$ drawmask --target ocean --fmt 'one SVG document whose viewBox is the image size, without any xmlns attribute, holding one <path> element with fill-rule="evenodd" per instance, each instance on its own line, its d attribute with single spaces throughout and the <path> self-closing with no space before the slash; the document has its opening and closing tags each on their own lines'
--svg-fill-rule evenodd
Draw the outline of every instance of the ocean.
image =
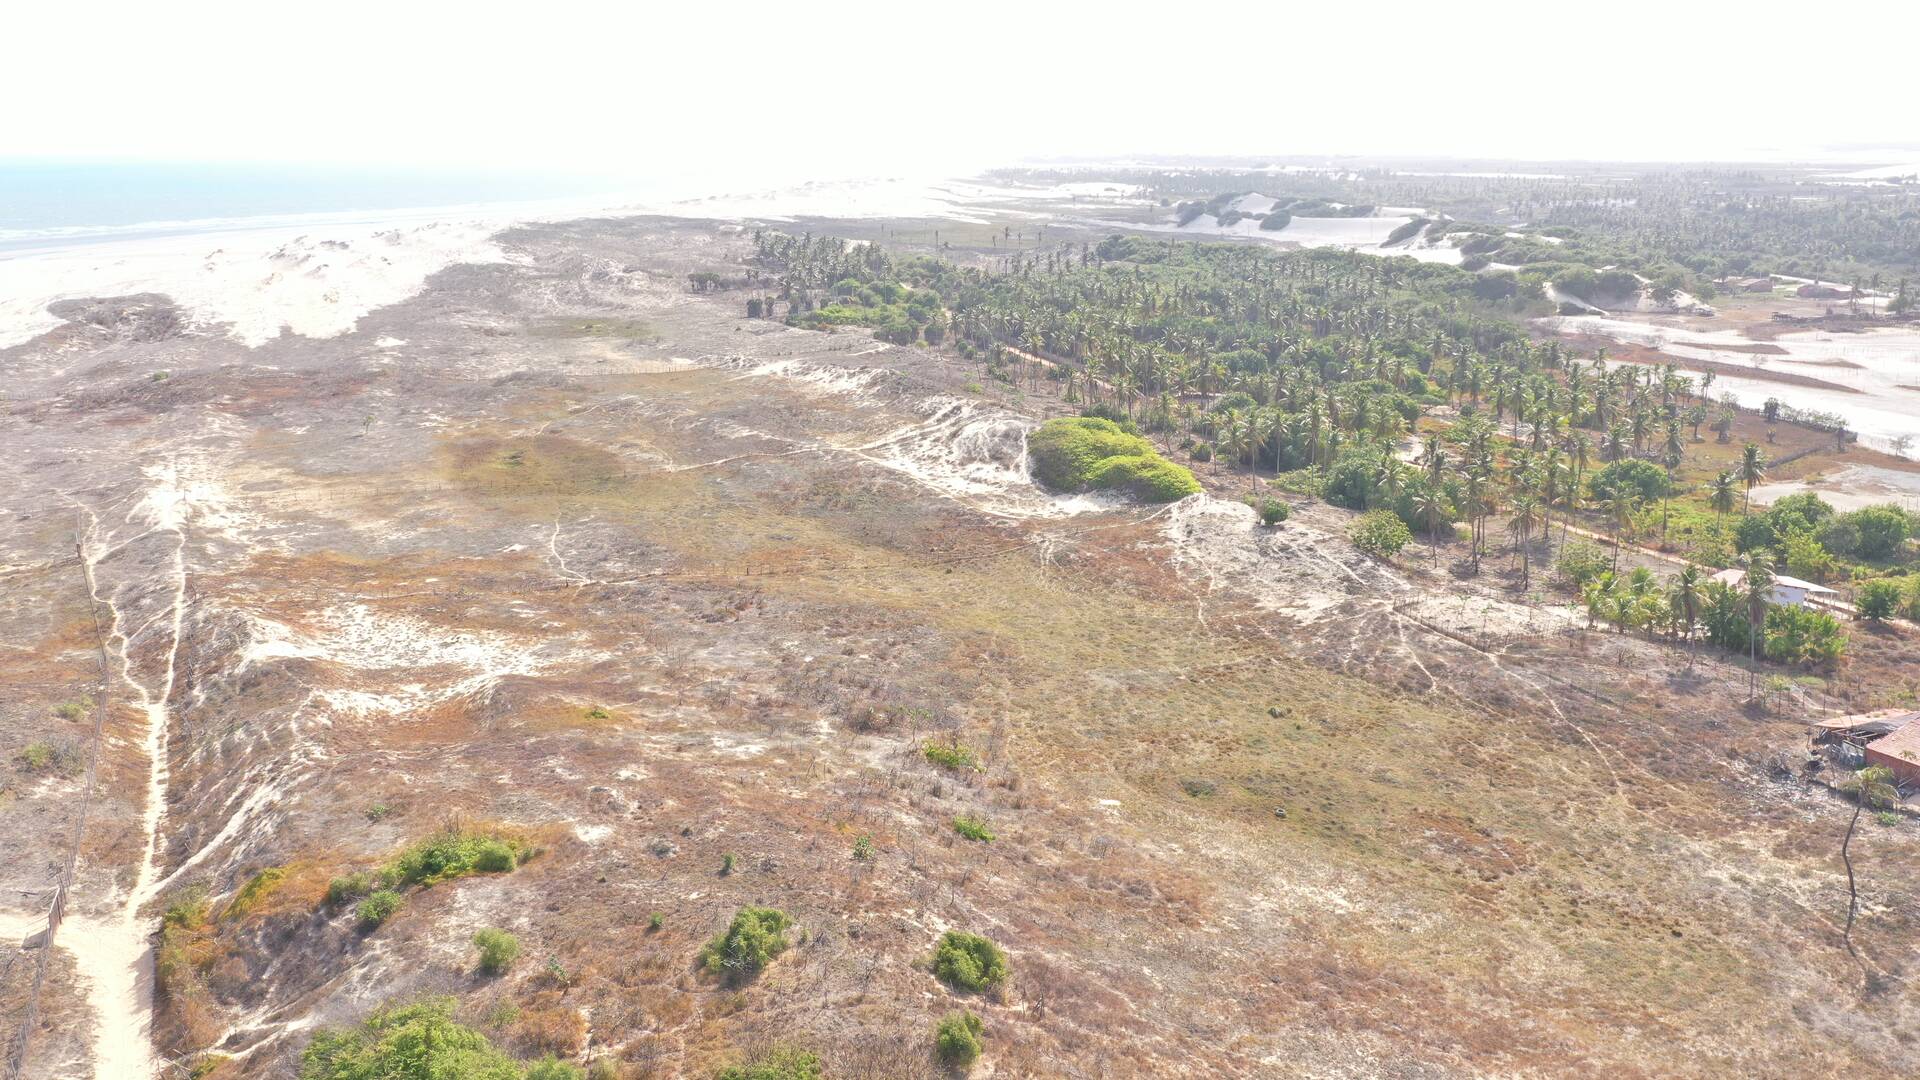
<svg viewBox="0 0 1920 1080">
<path fill-rule="evenodd" d="M 0 251 L 184 232 L 207 233 L 242 227 L 265 218 L 520 202 L 593 196 L 631 185 L 599 178 L 490 171 L 448 172 L 349 169 L 333 167 L 23 160 L 0 159 Z"/>
</svg>

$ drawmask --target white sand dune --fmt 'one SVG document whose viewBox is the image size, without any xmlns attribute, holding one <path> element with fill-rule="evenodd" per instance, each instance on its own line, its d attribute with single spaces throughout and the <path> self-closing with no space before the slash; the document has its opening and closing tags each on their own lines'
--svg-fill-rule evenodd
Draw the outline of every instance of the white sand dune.
<svg viewBox="0 0 1920 1080">
<path fill-rule="evenodd" d="M 1891 449 L 1897 436 L 1920 434 L 1920 391 L 1911 387 L 1920 386 L 1920 331 L 1886 328 L 1857 333 L 1813 331 L 1784 334 L 1772 340 L 1785 354 L 1753 354 L 1738 347 L 1755 343 L 1735 331 L 1676 328 L 1624 319 L 1582 315 L 1539 320 L 1542 325 L 1561 332 L 1600 335 L 1624 343 L 1645 345 L 1677 355 L 1750 369 L 1754 375 L 1719 375 L 1711 387 L 1715 397 L 1730 393 L 1742 407 L 1759 408 L 1770 397 L 1797 408 L 1826 412 L 1845 417 L 1864 443 L 1878 449 Z M 1853 392 L 1785 383 L 1765 378 L 1768 370 L 1805 375 L 1850 388 Z"/>
<path fill-rule="evenodd" d="M 0 348 L 20 344 L 61 324 L 47 306 L 61 299 L 153 293 L 169 295 L 201 327 L 224 325 L 242 342 L 255 347 L 287 330 L 307 336 L 332 336 L 351 331 L 366 312 L 413 296 L 431 274 L 455 262 L 495 262 L 508 257 L 490 238 L 502 225 L 499 221 L 451 221 L 408 224 L 373 222 L 268 226 L 226 233 L 167 235 L 32 250 L 0 259 Z"/>
<path fill-rule="evenodd" d="M 693 197 L 685 192 L 659 191 L 630 196 L 372 212 L 148 223 L 134 226 L 80 227 L 0 234 L 0 349 L 21 344 L 62 324 L 47 306 L 64 299 L 158 293 L 170 296 L 199 328 L 226 327 L 238 340 L 255 347 L 285 332 L 321 338 L 351 332 L 364 314 L 415 295 L 433 273 L 453 264 L 511 261 L 494 236 L 513 224 L 603 216 L 659 214 L 706 219 L 787 221 L 802 217 L 925 218 L 984 223 L 986 211 L 1041 216 L 1030 208 L 1057 203 L 1120 207 L 1142 202 L 1137 189 L 1108 183 L 1074 182 L 1056 185 L 998 185 L 966 181 L 897 178 L 810 183 L 741 193 Z"/>
</svg>

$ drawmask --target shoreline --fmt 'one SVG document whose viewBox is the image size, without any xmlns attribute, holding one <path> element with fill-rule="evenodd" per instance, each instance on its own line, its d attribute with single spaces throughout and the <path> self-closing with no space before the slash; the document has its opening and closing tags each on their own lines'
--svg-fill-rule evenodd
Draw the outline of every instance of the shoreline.
<svg viewBox="0 0 1920 1080">
<path fill-rule="evenodd" d="M 1864 390 L 1799 373 L 1749 367 L 1718 361 L 1681 356 L 1642 345 L 1620 342 L 1603 334 L 1558 335 L 1582 348 L 1606 350 L 1608 361 L 1656 367 L 1672 366 L 1682 370 L 1767 382 L 1818 389 L 1847 394 L 1866 394 Z"/>
<path fill-rule="evenodd" d="M 716 183 L 590 197 L 361 211 L 152 222 L 125 226 L 71 226 L 0 236 L 0 352 L 26 343 L 69 322 L 47 311 L 57 302 L 162 293 L 172 299 L 190 323 L 203 328 L 221 327 L 252 348 L 287 331 L 322 338 L 346 332 L 373 310 L 417 294 L 430 275 L 453 264 L 513 261 L 497 237 L 518 226 L 591 219 L 652 216 L 723 221 L 792 221 L 802 219 L 939 219 L 983 223 L 993 213 L 1070 195 L 1066 187 L 1016 186 L 978 174 L 972 177 L 871 177 L 725 188 Z"/>
<path fill-rule="evenodd" d="M 1775 323 L 1769 313 L 1794 307 L 1775 299 L 1730 309 L 1709 320 L 1685 317 L 1643 319 L 1620 316 L 1549 317 L 1531 323 L 1539 340 L 1557 340 L 1577 350 L 1602 350 L 1611 362 L 1673 368 L 1714 377 L 1709 395 L 1758 412 L 1770 398 L 1795 409 L 1838 416 L 1863 447 L 1885 452 L 1899 449 L 1901 437 L 1920 430 L 1920 394 L 1910 386 L 1912 365 L 1920 362 L 1920 322 L 1896 321 L 1864 327 Z"/>
</svg>

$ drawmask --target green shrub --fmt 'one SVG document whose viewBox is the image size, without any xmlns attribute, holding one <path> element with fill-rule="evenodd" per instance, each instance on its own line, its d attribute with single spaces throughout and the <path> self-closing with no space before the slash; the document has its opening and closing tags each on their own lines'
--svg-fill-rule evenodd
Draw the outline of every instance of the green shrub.
<svg viewBox="0 0 1920 1080">
<path fill-rule="evenodd" d="M 1156 503 L 1172 502 L 1198 492 L 1202 488 L 1189 470 L 1168 460 L 1155 452 L 1146 454 L 1110 457 L 1102 460 L 1092 470 L 1087 483 L 1088 488 L 1118 492 L 1143 502 Z"/>
<path fill-rule="evenodd" d="M 736 861 L 736 856 L 730 852 L 723 854 L 720 871 L 721 876 L 728 875 L 732 873 L 735 867 Z"/>
<path fill-rule="evenodd" d="M 1325 496 L 1327 485 L 1326 477 L 1321 471 L 1313 468 L 1301 468 L 1283 472 L 1275 476 L 1270 482 L 1275 489 L 1304 497 L 1319 498 Z"/>
<path fill-rule="evenodd" d="M 934 958 L 934 972 L 941 981 L 954 988 L 971 991 L 981 991 L 1003 982 L 1009 973 L 1005 955 L 995 944 L 985 937 L 958 931 L 947 931 L 941 939 Z"/>
<path fill-rule="evenodd" d="M 275 891 L 286 877 L 286 869 L 279 867 L 269 867 L 260 871 L 238 890 L 225 909 L 224 918 L 241 918 Z"/>
<path fill-rule="evenodd" d="M 300 1057 L 300 1080 L 561 1080 L 579 1080 L 580 1074 L 575 1067 L 551 1058 L 525 1066 L 494 1047 L 484 1035 L 451 1019 L 455 1002 L 449 997 L 379 1011 L 357 1028 L 344 1030 L 326 1029 L 317 1032 Z"/>
<path fill-rule="evenodd" d="M 1273 526 L 1287 520 L 1290 515 L 1290 508 L 1287 503 L 1273 498 L 1266 498 L 1257 508 L 1261 520 L 1264 525 Z"/>
<path fill-rule="evenodd" d="M 1780 548 L 1787 574 L 1819 582 L 1837 570 L 1836 562 L 1830 553 L 1815 537 L 1811 530 L 1797 529 L 1780 534 Z"/>
<path fill-rule="evenodd" d="M 785 934 L 790 924 L 789 916 L 777 909 L 754 907 L 740 908 L 726 931 L 710 940 L 700 952 L 700 962 L 710 972 L 724 976 L 728 981 L 737 982 L 751 978 L 789 946 Z"/>
<path fill-rule="evenodd" d="M 995 836 L 981 818 L 970 816 L 961 816 L 953 819 L 952 827 L 956 833 L 968 839 L 983 842 L 991 842 Z"/>
<path fill-rule="evenodd" d="M 1860 615 L 1871 620 L 1880 621 L 1892 617 L 1900 604 L 1902 592 L 1899 583 L 1890 579 L 1878 579 L 1863 582 L 1856 591 L 1855 602 Z"/>
<path fill-rule="evenodd" d="M 372 893 L 359 903 L 355 911 L 357 920 L 361 928 L 369 931 L 379 927 L 393 915 L 403 903 L 404 899 L 398 892 L 388 889 L 382 889 Z"/>
<path fill-rule="evenodd" d="M 162 921 L 164 926 L 191 929 L 201 929 L 207 924 L 210 913 L 210 904 L 207 898 L 207 891 L 205 885 L 193 885 L 176 894 L 164 912 Z"/>
<path fill-rule="evenodd" d="M 479 844 L 472 862 L 472 867 L 475 871 L 483 873 L 501 873 L 510 872 L 516 868 L 520 860 L 520 853 L 509 844 L 496 840 L 485 840 Z"/>
<path fill-rule="evenodd" d="M 664 921 L 664 917 L 662 913 L 656 912 L 652 912 L 649 918 L 648 927 L 650 931 L 658 931 L 663 928 Z"/>
<path fill-rule="evenodd" d="M 325 900 L 328 906 L 337 907 L 346 903 L 366 896 L 374 890 L 374 882 L 370 874 L 363 872 L 333 878 L 329 884 Z"/>
<path fill-rule="evenodd" d="M 1801 492 L 1782 497 L 1774 501 L 1766 510 L 1766 515 L 1777 531 L 1784 532 L 1795 530 L 1813 531 L 1834 517 L 1835 509 L 1817 494 L 1810 492 Z"/>
<path fill-rule="evenodd" d="M 778 1048 L 767 1052 L 746 1063 L 724 1067 L 715 1073 L 715 1080 L 820 1080 L 824 1075 L 818 1056 L 812 1053 L 789 1048 Z"/>
<path fill-rule="evenodd" d="M 1385 454 L 1377 448 L 1370 446 L 1354 446 L 1342 451 L 1328 469 L 1321 489 L 1323 497 L 1329 502 L 1348 509 L 1365 510 L 1373 506 L 1378 484 L 1377 479 Z"/>
<path fill-rule="evenodd" d="M 1411 533 L 1397 514 L 1387 510 L 1374 510 L 1362 515 L 1353 525 L 1349 534 L 1352 541 L 1362 552 L 1379 559 L 1390 559 L 1411 541 Z"/>
<path fill-rule="evenodd" d="M 923 745 L 922 752 L 927 760 L 942 767 L 958 771 L 976 770 L 978 766 L 973 751 L 956 740 L 945 743 L 930 741 Z"/>
<path fill-rule="evenodd" d="M 1032 471 L 1042 485 L 1057 491 L 1115 490 L 1145 501 L 1166 502 L 1201 490 L 1190 471 L 1165 459 L 1142 437 L 1124 430 L 1118 423 L 1102 417 L 1084 416 L 1050 419 L 1029 437 L 1028 446 Z"/>
<path fill-rule="evenodd" d="M 520 944 L 516 936 L 504 930 L 489 928 L 480 930 L 474 935 L 473 942 L 479 952 L 479 967 L 482 972 L 492 975 L 502 974 L 509 970 L 519 954 Z"/>
<path fill-rule="evenodd" d="M 381 871 L 381 883 L 390 889 L 412 885 L 427 886 L 474 873 L 501 873 L 511 871 L 532 854 L 530 850 L 491 834 L 450 827 L 404 850 Z"/>
<path fill-rule="evenodd" d="M 1847 637 L 1839 622 L 1830 614 L 1790 605 L 1775 605 L 1768 609 L 1765 619 L 1764 653 L 1768 658 L 1779 662 L 1821 667 L 1837 660 L 1846 652 Z"/>
<path fill-rule="evenodd" d="M 1816 537 L 1827 550 L 1844 557 L 1852 556 L 1858 547 L 1860 539 L 1860 533 L 1857 524 L 1843 517 L 1835 517 L 1825 521 L 1817 528 Z"/>
<path fill-rule="evenodd" d="M 1895 505 L 1866 507 L 1841 516 L 1857 531 L 1858 538 L 1853 553 L 1860 558 L 1871 560 L 1886 558 L 1896 552 L 1910 533 L 1911 525 L 1905 513 Z"/>
<path fill-rule="evenodd" d="M 1898 825 L 1900 821 L 1900 816 L 1894 812 L 1888 811 L 1878 811 L 1874 816 L 1877 823 L 1883 826 L 1890 827 Z"/>
<path fill-rule="evenodd" d="M 919 329 L 905 317 L 893 317 L 880 324 L 874 334 L 880 340 L 896 344 L 911 344 L 916 341 L 919 335 Z"/>
<path fill-rule="evenodd" d="M 948 1014 L 939 1021 L 935 1033 L 935 1053 L 940 1062 L 950 1068 L 965 1069 L 976 1061 L 983 1049 L 982 1038 L 984 1024 L 978 1016 L 966 1009 Z"/>
<path fill-rule="evenodd" d="M 1664 470 L 1651 462 L 1635 458 L 1628 458 L 1607 464 L 1595 474 L 1589 482 L 1595 501 L 1603 501 L 1617 495 L 1630 494 L 1636 495 L 1642 504 L 1656 502 L 1669 491 L 1669 480 Z"/>
<path fill-rule="evenodd" d="M 1754 515 L 1741 518 L 1734 531 L 1736 549 L 1743 553 L 1771 547 L 1778 543 L 1778 533 L 1770 519 L 1764 515 Z"/>
<path fill-rule="evenodd" d="M 21 766 L 28 772 L 38 772 L 48 769 L 54 762 L 57 752 L 53 744 L 43 739 L 26 744 L 18 755 Z"/>
<path fill-rule="evenodd" d="M 84 696 L 76 701 L 64 702 L 54 707 L 53 711 L 57 717 L 68 720 L 78 720 L 92 704 L 92 698 Z"/>
<path fill-rule="evenodd" d="M 874 856 L 874 846 L 871 837 L 866 835 L 861 835 L 854 843 L 852 850 L 852 857 L 859 861 L 868 861 Z"/>
<path fill-rule="evenodd" d="M 84 767 L 84 757 L 73 746 L 46 740 L 37 740 L 24 746 L 17 756 L 20 767 L 29 773 L 50 772 L 71 778 L 81 773 Z"/>
</svg>

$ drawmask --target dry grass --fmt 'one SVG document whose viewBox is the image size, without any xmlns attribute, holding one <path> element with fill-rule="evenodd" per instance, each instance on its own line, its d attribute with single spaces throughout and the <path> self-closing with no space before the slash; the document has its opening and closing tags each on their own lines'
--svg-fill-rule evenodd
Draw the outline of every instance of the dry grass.
<svg viewBox="0 0 1920 1080">
<path fill-rule="evenodd" d="M 722 416 L 800 440 L 889 431 L 911 416 L 784 391 L 776 381 L 697 373 L 488 388 L 459 437 L 421 431 L 409 459 L 363 464 L 348 482 L 292 472 L 297 446 L 261 449 L 279 508 L 324 505 L 364 528 L 329 528 L 317 550 L 265 551 L 195 578 L 196 591 L 303 630 L 309 612 L 346 601 L 441 629 L 494 631 L 568 658 L 406 714 L 299 711 L 310 692 L 395 690 L 468 672 L 285 660 L 226 682 L 230 642 L 207 630 L 189 657 L 210 705 L 184 708 L 170 834 L 203 840 L 225 822 L 245 777 L 285 777 L 276 800 L 206 872 L 227 892 L 269 864 L 287 874 L 191 962 L 224 1024 L 260 1008 L 351 1017 L 394 997 L 458 992 L 494 1035 L 523 1052 L 608 1053 L 633 1076 L 694 1075 L 776 1042 L 822 1051 L 837 1077 L 922 1077 L 932 1023 L 959 1002 L 926 968 L 944 929 L 983 933 L 1007 949 L 1012 973 L 1005 997 L 965 999 L 987 1024 L 985 1065 L 999 1076 L 1518 1075 L 1894 1076 L 1910 1051 L 1920 855 L 1910 829 L 1874 831 L 1857 848 L 1871 904 L 1854 938 L 1872 967 L 1870 993 L 1837 939 L 1846 899 L 1833 855 L 1846 808 L 1817 790 L 1768 778 L 1766 757 L 1799 736 L 1793 718 L 1741 712 L 1737 673 L 1708 659 L 1688 678 L 1678 652 L 1653 642 L 1505 626 L 1481 636 L 1433 632 L 1368 585 L 1343 586 L 1307 545 L 1283 556 L 1305 589 L 1335 590 L 1313 618 L 1281 616 L 1170 568 L 1159 526 L 1117 514 L 1025 523 L 991 518 L 843 455 L 810 453 L 667 471 L 766 451 L 769 442 L 700 426 Z M 465 878 L 413 894 L 406 912 L 371 938 L 301 901 L 341 868 L 370 866 L 450 812 L 526 829 L 549 853 L 516 874 Z M 696 952 L 743 905 L 776 905 L 794 916 L 793 945 L 744 987 L 698 977 Z M 662 305 L 646 322 L 692 356 L 744 338 L 703 305 Z M 508 928 L 527 945 L 522 962 L 496 981 L 473 976 L 470 937 L 479 926 Z M 950 773 L 924 760 L 922 744 L 951 734 L 978 751 L 982 773 Z M 1891 695 L 1910 642 L 1898 638 L 1859 677 Z M 992 845 L 958 841 L 950 822 L 965 813 L 993 823 Z M 1482 594 L 1400 565 L 1410 591 Z M 250 1057 L 251 1076 L 287 1065 L 297 1038 Z M 1335 512 L 1306 507 L 1285 529 L 1330 529 Z M 382 532 L 403 513 L 431 531 Z"/>
</svg>

